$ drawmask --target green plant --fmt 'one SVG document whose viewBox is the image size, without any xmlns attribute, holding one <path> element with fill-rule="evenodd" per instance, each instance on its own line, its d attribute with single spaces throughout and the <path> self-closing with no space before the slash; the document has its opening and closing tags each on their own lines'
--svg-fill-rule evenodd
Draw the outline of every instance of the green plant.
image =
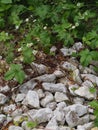
<svg viewBox="0 0 98 130">
<path fill-rule="evenodd" d="M 33 128 L 37 127 L 37 122 L 28 121 L 27 124 L 27 125 L 29 128 Z"/>
<path fill-rule="evenodd" d="M 98 127 L 98 101 L 94 100 L 95 101 L 90 102 L 90 106 L 94 109 L 95 120 L 94 121 L 94 125 Z"/>
<path fill-rule="evenodd" d="M 11 64 L 10 68 L 11 69 L 7 71 L 5 75 L 5 80 L 10 80 L 14 78 L 21 84 L 25 78 L 25 74 L 23 70 L 22 71 L 22 66 L 17 64 Z"/>
<path fill-rule="evenodd" d="M 91 93 L 95 93 L 96 92 L 96 88 L 94 87 L 90 87 L 89 90 Z"/>
</svg>

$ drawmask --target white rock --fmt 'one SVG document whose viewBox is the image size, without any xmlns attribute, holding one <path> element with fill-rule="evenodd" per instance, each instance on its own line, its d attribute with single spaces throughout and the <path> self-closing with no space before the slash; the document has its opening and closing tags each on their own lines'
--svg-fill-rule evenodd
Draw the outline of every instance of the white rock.
<svg viewBox="0 0 98 130">
<path fill-rule="evenodd" d="M 64 112 L 57 109 L 53 111 L 55 112 L 53 113 L 55 118 L 60 125 L 64 125 L 65 121 L 65 116 Z"/>
<path fill-rule="evenodd" d="M 6 115 L 2 114 L 0 114 L 0 124 L 3 124 L 6 119 Z"/>
<path fill-rule="evenodd" d="M 41 98 L 45 97 L 45 94 L 42 89 L 39 89 L 35 91 L 38 93 L 39 99 L 43 99 Z"/>
<path fill-rule="evenodd" d="M 8 99 L 9 98 L 4 95 L 5 94 L 0 93 L 0 105 L 4 105 Z"/>
<path fill-rule="evenodd" d="M 75 71 L 73 70 L 77 69 L 77 67 L 71 63 L 69 62 L 65 62 L 62 64 L 62 68 L 68 71 Z"/>
<path fill-rule="evenodd" d="M 12 117 L 14 118 L 14 117 L 22 115 L 22 109 L 20 108 L 18 108 L 14 110 L 11 114 Z"/>
<path fill-rule="evenodd" d="M 50 53 L 52 53 L 56 52 L 57 48 L 54 46 L 53 45 L 50 49 Z"/>
<path fill-rule="evenodd" d="M 88 122 L 90 123 L 87 123 L 83 125 L 79 125 L 77 126 L 77 130 L 92 130 L 90 129 L 94 127 L 94 126 L 93 122 Z"/>
<path fill-rule="evenodd" d="M 47 104 L 46 107 L 46 108 L 50 108 L 52 110 L 56 109 L 57 103 L 55 102 L 51 102 Z"/>
<path fill-rule="evenodd" d="M 65 56 L 71 56 L 73 52 L 76 52 L 76 50 L 69 48 L 69 49 L 65 47 L 65 48 L 60 49 L 60 50 L 63 54 Z"/>
<path fill-rule="evenodd" d="M 85 102 L 84 98 L 76 97 L 73 98 L 73 103 L 76 104 L 82 104 L 83 106 L 84 100 Z"/>
<path fill-rule="evenodd" d="M 79 69 L 75 69 L 72 74 L 73 80 L 79 84 L 83 83 L 82 82 L 81 77 L 80 79 L 80 74 Z"/>
<path fill-rule="evenodd" d="M 72 48 L 76 50 L 77 51 L 79 51 L 84 48 L 83 44 L 80 42 L 76 42 L 73 46 Z"/>
<path fill-rule="evenodd" d="M 53 84 L 55 83 L 42 83 L 42 86 L 44 90 L 52 92 L 62 92 L 66 93 L 67 90 L 66 89 L 65 85 L 61 83 Z"/>
<path fill-rule="evenodd" d="M 54 130 L 59 130 L 58 124 L 55 118 L 52 118 L 49 122 L 46 127 L 47 130 L 49 129 Z"/>
<path fill-rule="evenodd" d="M 17 94 L 17 95 L 15 99 L 15 102 L 19 102 L 23 101 L 24 97 L 25 99 L 25 94 L 21 93 Z"/>
<path fill-rule="evenodd" d="M 81 97 L 85 98 L 89 100 L 95 99 L 96 97 L 96 92 L 92 93 L 90 92 L 90 88 L 92 87 L 85 86 L 81 86 L 80 88 L 74 91 L 75 94 Z"/>
<path fill-rule="evenodd" d="M 79 117 L 82 116 L 88 112 L 88 107 L 80 104 L 75 104 L 71 105 L 67 107 L 64 108 L 65 115 L 66 113 L 67 115 L 68 111 L 74 111 L 76 114 L 77 112 L 77 114 Z"/>
<path fill-rule="evenodd" d="M 98 76 L 97 76 L 90 74 L 81 74 L 81 77 L 85 79 L 85 80 L 89 80 L 94 83 L 98 86 Z"/>
<path fill-rule="evenodd" d="M 53 113 L 51 109 L 49 108 L 42 108 L 38 110 L 32 110 L 28 111 L 28 115 L 30 115 L 30 116 L 32 119 L 32 121 L 37 121 L 38 124 L 46 122 L 50 120 L 53 115 Z M 28 117 L 28 118 L 29 118 L 30 117 Z"/>
<path fill-rule="evenodd" d="M 32 79 L 30 80 L 19 87 L 19 91 L 22 93 L 27 94 L 27 93 L 29 90 L 33 90 L 37 84 L 37 82 L 36 82 Z"/>
<path fill-rule="evenodd" d="M 84 115 L 84 116 L 80 118 L 80 124 L 83 125 L 87 123 L 89 123 L 90 119 L 90 116 L 88 115 Z"/>
<path fill-rule="evenodd" d="M 56 92 L 54 98 L 55 96 L 55 100 L 56 102 L 69 101 L 69 100 L 68 96 L 64 93 L 62 92 L 63 93 L 59 92 Z"/>
<path fill-rule="evenodd" d="M 76 96 L 75 91 L 76 90 L 79 88 L 79 85 L 75 84 L 73 85 L 69 85 L 68 90 L 69 88 L 69 92 L 73 95 Z"/>
<path fill-rule="evenodd" d="M 56 76 L 56 77 L 60 78 L 64 76 L 64 72 L 63 72 L 59 70 L 55 70 L 54 73 Z"/>
<path fill-rule="evenodd" d="M 5 93 L 10 91 L 10 87 L 7 85 L 6 86 L 0 87 L 0 91 L 1 93 Z"/>
<path fill-rule="evenodd" d="M 54 99 L 53 95 L 49 92 L 45 92 L 45 96 L 46 94 L 45 99 L 44 97 L 41 101 L 41 105 L 44 107 L 49 103 L 53 101 Z"/>
<path fill-rule="evenodd" d="M 16 123 L 20 122 L 20 120 L 24 117 L 21 115 L 19 116 L 17 116 L 13 118 L 14 123 Z"/>
<path fill-rule="evenodd" d="M 57 104 L 57 108 L 56 109 L 60 111 L 63 111 L 64 108 L 67 107 L 66 103 L 65 102 L 61 102 Z"/>
<path fill-rule="evenodd" d="M 73 111 L 70 111 L 65 115 L 66 121 L 68 124 L 68 126 L 73 127 L 79 125 L 79 119 L 80 119 L 78 115 L 78 114 Z"/>
<path fill-rule="evenodd" d="M 11 125 L 13 126 L 9 126 L 8 130 L 24 130 L 24 129 L 18 126 Z"/>
<path fill-rule="evenodd" d="M 33 79 L 36 80 L 37 80 L 41 82 L 54 82 L 56 78 L 57 77 L 53 74 L 46 74 L 39 76 Z"/>
<path fill-rule="evenodd" d="M 24 98 L 23 104 L 24 104 L 32 108 L 39 108 L 39 99 L 38 95 L 36 91 L 29 90 L 27 94 L 25 100 Z"/>
<path fill-rule="evenodd" d="M 38 74 L 42 74 L 46 73 L 48 69 L 45 65 L 41 64 L 39 64 L 32 62 L 32 64 L 31 65 L 34 70 L 38 72 Z"/>
<path fill-rule="evenodd" d="M 59 126 L 60 130 L 74 130 L 76 129 L 65 126 L 60 126 L 60 128 Z"/>
<path fill-rule="evenodd" d="M 14 104 L 9 104 L 11 105 L 4 106 L 3 111 L 6 113 L 10 113 L 10 112 L 15 110 L 16 109 L 16 105 Z"/>
</svg>

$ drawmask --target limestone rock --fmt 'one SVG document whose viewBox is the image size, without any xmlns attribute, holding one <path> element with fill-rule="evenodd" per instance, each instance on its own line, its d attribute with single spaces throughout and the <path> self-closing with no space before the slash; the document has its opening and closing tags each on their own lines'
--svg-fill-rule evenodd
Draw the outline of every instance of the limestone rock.
<svg viewBox="0 0 98 130">
<path fill-rule="evenodd" d="M 53 84 L 55 83 L 42 83 L 42 86 L 44 90 L 52 92 L 62 92 L 66 93 L 67 90 L 66 89 L 65 85 L 61 83 Z"/>
<path fill-rule="evenodd" d="M 25 100 L 24 98 L 23 104 L 24 104 L 32 108 L 39 108 L 39 99 L 38 95 L 36 91 L 29 90 L 27 94 Z"/>
<path fill-rule="evenodd" d="M 68 97 L 65 93 L 57 92 L 55 94 L 55 100 L 56 102 L 69 101 L 69 98 Z"/>
</svg>

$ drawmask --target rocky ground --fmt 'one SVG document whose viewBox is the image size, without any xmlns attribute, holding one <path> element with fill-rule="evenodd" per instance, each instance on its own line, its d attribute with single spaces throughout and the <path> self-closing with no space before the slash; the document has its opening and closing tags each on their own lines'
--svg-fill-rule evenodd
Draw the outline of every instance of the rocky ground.
<svg viewBox="0 0 98 130">
<path fill-rule="evenodd" d="M 17 85 L 13 86 L 12 82 L 8 84 L 0 86 L 0 122 L 1 130 L 94 130 L 93 126 L 94 128 L 93 122 L 95 118 L 93 114 L 93 109 L 90 107 L 89 102 L 95 99 L 97 99 L 97 91 L 91 92 L 91 88 L 98 87 L 98 75 L 93 69 L 93 64 L 88 67 L 83 67 L 76 58 L 71 56 L 72 52 L 79 52 L 83 47 L 82 43 L 78 42 L 80 43 L 73 44 L 75 45 L 70 49 L 66 48 L 61 48 L 60 51 L 59 55 L 51 56 L 47 56 L 41 52 L 39 52 L 38 59 L 36 57 L 36 61 L 26 68 L 27 74 L 27 80 L 21 85 Z M 28 122 L 36 122 L 37 124 L 36 128 L 32 128 L 27 126 Z M 56 47 L 52 47 L 50 51 L 52 52 L 50 53 L 55 53 L 57 48 Z"/>
</svg>

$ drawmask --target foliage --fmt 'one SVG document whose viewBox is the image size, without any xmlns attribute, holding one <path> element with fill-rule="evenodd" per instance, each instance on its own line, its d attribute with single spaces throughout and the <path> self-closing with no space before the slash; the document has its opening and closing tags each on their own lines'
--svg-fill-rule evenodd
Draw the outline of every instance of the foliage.
<svg viewBox="0 0 98 130">
<path fill-rule="evenodd" d="M 62 43 L 65 46 L 71 47 L 76 41 L 81 41 L 87 49 L 82 50 L 78 55 L 80 59 L 81 64 L 84 66 L 88 66 L 91 62 L 93 60 L 98 60 L 98 39 L 97 35 L 98 31 L 98 20 L 97 16 L 98 8 L 97 10 L 98 4 L 97 0 L 93 1 L 92 5 L 92 0 L 88 1 L 80 0 L 73 0 L 75 1 L 69 0 L 52 0 L 54 1 L 48 0 L 24 0 L 26 1 L 20 0 L 0 0 L 0 28 L 1 30 L 5 30 L 0 33 L 0 45 L 2 42 L 3 46 L 2 48 L 5 48 L 4 46 L 7 46 L 5 50 L 4 49 L 5 55 L 3 52 L 3 55 L 7 57 L 6 58 L 8 63 L 14 63 L 14 59 L 18 56 L 17 55 L 24 57 L 22 62 L 29 64 L 34 60 L 33 49 L 34 48 L 36 48 L 41 47 L 45 52 L 49 52 L 49 48 L 54 44 L 58 44 Z M 18 33 L 18 34 L 22 36 L 21 40 L 17 41 L 18 47 L 15 51 L 16 46 L 14 42 L 13 46 L 11 43 L 13 42 L 12 38 L 13 34 L 9 34 L 6 30 L 6 28 L 11 29 Z M 28 42 L 29 43 L 33 43 L 33 45 L 29 47 L 27 47 Z M 21 52 L 17 52 L 19 48 L 22 48 Z"/>
<path fill-rule="evenodd" d="M 6 72 L 5 77 L 6 80 L 10 80 L 14 78 L 20 83 L 22 83 L 25 77 L 25 74 L 23 70 L 20 69 L 22 68 L 21 65 L 15 64 L 11 64 L 10 69 L 10 70 Z"/>
<path fill-rule="evenodd" d="M 28 127 L 31 128 L 35 128 L 37 125 L 37 123 L 35 122 L 28 121 L 27 124 Z"/>
<path fill-rule="evenodd" d="M 95 118 L 94 122 L 95 126 L 97 126 L 98 128 L 98 101 L 94 100 L 95 101 L 90 102 L 90 105 L 93 109 L 94 107 L 94 114 L 96 118 Z"/>
</svg>

